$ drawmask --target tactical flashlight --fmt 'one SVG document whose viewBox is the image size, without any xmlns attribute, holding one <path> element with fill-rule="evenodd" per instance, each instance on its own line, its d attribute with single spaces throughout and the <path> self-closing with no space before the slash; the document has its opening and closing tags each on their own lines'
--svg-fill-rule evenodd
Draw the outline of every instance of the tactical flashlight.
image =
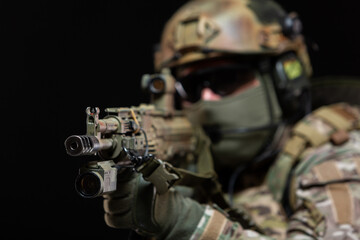
<svg viewBox="0 0 360 240">
<path fill-rule="evenodd" d="M 87 165 L 79 169 L 79 174 L 76 178 L 75 183 L 75 189 L 79 195 L 85 198 L 94 198 L 102 195 L 116 190 L 117 170 L 113 161 L 111 159 L 110 161 L 92 162 L 88 163 Z"/>
</svg>

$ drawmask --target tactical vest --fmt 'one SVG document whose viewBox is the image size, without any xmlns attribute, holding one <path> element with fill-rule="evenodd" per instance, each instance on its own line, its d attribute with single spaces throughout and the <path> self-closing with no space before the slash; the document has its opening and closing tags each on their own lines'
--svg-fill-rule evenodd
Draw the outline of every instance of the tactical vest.
<svg viewBox="0 0 360 240">
<path fill-rule="evenodd" d="M 276 239 L 285 239 L 287 230 L 289 229 L 287 217 L 290 217 L 295 209 L 295 193 L 299 174 L 303 171 L 304 166 L 308 169 L 322 161 L 311 153 L 328 149 L 335 145 L 341 148 L 347 146 L 349 137 L 349 131 L 359 128 L 360 113 L 358 109 L 343 103 L 338 104 L 324 106 L 316 110 L 297 123 L 291 130 L 290 135 L 267 174 L 263 185 L 252 187 L 238 193 L 234 197 L 234 201 L 236 205 L 243 206 L 257 226 L 268 236 L 274 237 Z M 311 202 L 305 200 L 306 208 L 311 209 L 311 218 L 316 225 L 324 220 L 323 216 Z M 322 164 L 316 165 L 316 170 L 324 172 L 329 179 L 339 179 L 335 171 L 329 171 L 327 161 Z M 340 206 L 334 206 L 341 211 L 345 209 Z M 323 153 L 327 156 L 327 152 Z M 338 205 L 342 205 L 340 201 Z"/>
<path fill-rule="evenodd" d="M 267 185 L 269 189 L 272 193 L 276 201 L 284 203 L 284 201 L 288 203 L 292 209 L 295 207 L 295 191 L 294 187 L 295 181 L 294 177 L 291 173 L 295 166 L 303 156 L 309 150 L 330 142 L 334 145 L 341 145 L 348 141 L 349 137 L 349 131 L 360 128 L 360 114 L 358 109 L 345 103 L 338 103 L 331 105 L 320 107 L 295 125 L 291 132 L 291 136 L 285 145 L 282 151 L 279 155 L 274 165 L 270 169 L 266 179 Z"/>
</svg>

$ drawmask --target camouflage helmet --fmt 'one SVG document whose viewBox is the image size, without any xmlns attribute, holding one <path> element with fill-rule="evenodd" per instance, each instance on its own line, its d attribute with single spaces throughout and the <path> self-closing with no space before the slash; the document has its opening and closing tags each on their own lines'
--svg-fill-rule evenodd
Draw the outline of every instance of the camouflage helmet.
<svg viewBox="0 0 360 240">
<path fill-rule="evenodd" d="M 298 57 L 304 65 L 304 70 L 309 77 L 312 73 L 312 69 L 304 40 L 301 34 L 301 23 L 295 12 L 288 14 L 275 2 L 271 0 L 192 0 L 181 7 L 170 19 L 166 24 L 162 35 L 159 49 L 155 54 L 155 70 L 159 70 L 165 67 L 175 67 L 192 62 L 211 58 L 236 54 L 251 55 L 278 55 L 290 51 L 295 52 Z"/>
</svg>

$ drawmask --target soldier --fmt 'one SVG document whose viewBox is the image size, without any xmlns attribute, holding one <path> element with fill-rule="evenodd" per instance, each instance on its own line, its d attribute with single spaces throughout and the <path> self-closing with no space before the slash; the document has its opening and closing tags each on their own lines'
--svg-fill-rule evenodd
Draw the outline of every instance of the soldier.
<svg viewBox="0 0 360 240">
<path fill-rule="evenodd" d="M 230 202 L 228 209 L 222 201 L 202 201 L 195 197 L 198 193 L 172 187 L 166 194 L 156 194 L 152 185 L 137 174 L 126 171 L 119 175 L 117 192 L 104 196 L 105 222 L 111 227 L 132 229 L 141 235 L 162 239 L 360 239 L 360 135 L 358 131 L 360 112 L 358 108 L 344 103 L 334 104 L 311 111 L 309 80 L 312 69 L 301 32 L 301 23 L 296 13 L 287 13 L 273 0 L 195 0 L 187 3 L 175 13 L 165 26 L 159 49 L 155 56 L 155 66 L 157 71 L 168 67 L 177 80 L 176 89 L 182 107 L 194 125 L 204 130 L 211 141 L 211 156 L 207 153 L 196 155 L 207 159 L 207 167 L 212 166 L 212 160 L 226 200 Z M 205 145 L 209 142 L 204 138 Z"/>
</svg>

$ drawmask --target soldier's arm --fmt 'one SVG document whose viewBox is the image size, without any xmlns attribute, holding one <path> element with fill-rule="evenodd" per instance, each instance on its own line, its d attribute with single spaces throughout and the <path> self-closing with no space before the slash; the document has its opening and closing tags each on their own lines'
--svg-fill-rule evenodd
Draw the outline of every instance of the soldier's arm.
<svg viewBox="0 0 360 240">
<path fill-rule="evenodd" d="M 194 240 L 201 239 L 216 240 L 225 239 L 229 240 L 246 239 L 258 239 L 269 240 L 274 239 L 270 237 L 261 234 L 255 231 L 243 228 L 238 222 L 232 221 L 225 216 L 222 212 L 217 209 L 207 206 L 201 219 L 192 235 L 190 239 Z"/>
</svg>

